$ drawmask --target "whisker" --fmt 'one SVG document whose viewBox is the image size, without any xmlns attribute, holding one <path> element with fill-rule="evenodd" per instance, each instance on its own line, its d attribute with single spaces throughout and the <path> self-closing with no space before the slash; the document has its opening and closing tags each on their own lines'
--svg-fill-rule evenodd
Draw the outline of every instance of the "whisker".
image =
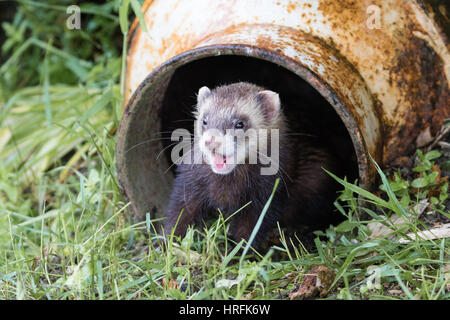
<svg viewBox="0 0 450 320">
<path fill-rule="evenodd" d="M 130 151 L 134 150 L 134 149 L 147 143 L 158 141 L 166 140 L 170 140 L 173 141 L 171 137 L 157 137 L 159 138 L 150 139 L 142 141 L 126 150 L 125 153 L 126 154 Z M 174 130 L 172 131 L 165 131 L 155 132 L 155 135 L 168 133 L 172 134 Z M 193 134 L 189 132 L 189 133 L 191 137 L 195 135 Z"/>
<path fill-rule="evenodd" d="M 185 157 L 192 154 L 192 150 L 193 151 L 195 152 L 196 149 L 194 149 L 198 147 L 194 144 L 194 146 L 189 149 L 189 151 L 184 155 L 180 158 L 178 164 L 175 160 L 174 163 L 167 168 L 164 173 L 165 174 L 176 164 L 178 165 L 183 161 Z"/>
<path fill-rule="evenodd" d="M 165 131 L 153 132 L 156 134 L 168 134 L 168 133 L 172 134 L 176 129 L 169 131 Z M 193 134 L 189 132 L 190 135 L 194 135 Z"/>
<path fill-rule="evenodd" d="M 161 150 L 158 154 L 156 158 L 156 160 L 158 160 L 160 156 L 161 156 L 163 152 L 172 146 L 173 146 L 179 143 L 177 140 L 176 142 L 169 144 L 170 145 L 166 147 Z"/>
<path fill-rule="evenodd" d="M 195 119 L 193 118 L 191 119 L 185 119 L 170 121 L 174 123 L 185 122 L 194 122 Z"/>
<path fill-rule="evenodd" d="M 164 140 L 171 140 L 171 138 L 167 138 L 161 137 L 162 138 L 158 138 L 145 140 L 131 147 L 125 151 L 125 154 L 133 150 L 138 147 L 147 143 L 159 141 Z"/>
</svg>

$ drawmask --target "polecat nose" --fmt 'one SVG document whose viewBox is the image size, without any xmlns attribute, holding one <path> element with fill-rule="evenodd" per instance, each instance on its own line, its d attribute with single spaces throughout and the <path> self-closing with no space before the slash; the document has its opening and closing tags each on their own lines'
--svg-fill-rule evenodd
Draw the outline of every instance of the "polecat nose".
<svg viewBox="0 0 450 320">
<path fill-rule="evenodd" d="M 213 135 L 210 139 L 206 140 L 205 141 L 205 146 L 210 149 L 213 150 L 213 149 L 217 149 L 221 144 L 220 142 L 215 140 Z"/>
</svg>

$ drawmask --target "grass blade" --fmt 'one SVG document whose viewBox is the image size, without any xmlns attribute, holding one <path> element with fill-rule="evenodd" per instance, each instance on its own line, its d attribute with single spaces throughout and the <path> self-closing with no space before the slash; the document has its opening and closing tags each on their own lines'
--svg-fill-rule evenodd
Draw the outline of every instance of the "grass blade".
<svg viewBox="0 0 450 320">
<path fill-rule="evenodd" d="M 246 246 L 240 259 L 240 265 L 242 265 L 244 258 L 246 254 L 250 248 L 253 241 L 261 225 L 265 215 L 267 211 L 274 196 L 280 180 L 281 179 L 277 178 L 274 185 L 273 190 L 261 213 L 253 230 L 248 241 Z"/>
</svg>

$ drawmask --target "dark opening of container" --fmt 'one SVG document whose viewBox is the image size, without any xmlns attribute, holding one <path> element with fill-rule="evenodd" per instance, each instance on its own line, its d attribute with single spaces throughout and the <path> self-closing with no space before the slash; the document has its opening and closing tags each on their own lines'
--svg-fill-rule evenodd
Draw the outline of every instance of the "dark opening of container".
<svg viewBox="0 0 450 320">
<path fill-rule="evenodd" d="M 292 72 L 282 67 L 267 61 L 250 57 L 229 55 L 227 56 L 209 57 L 186 64 L 177 69 L 173 75 L 167 88 L 160 112 L 160 118 L 162 122 L 163 142 L 166 157 L 170 162 L 171 142 L 169 133 L 178 128 L 184 128 L 193 133 L 193 118 L 192 113 L 195 108 L 198 89 L 203 86 L 214 87 L 241 81 L 250 82 L 279 93 L 282 103 L 282 107 L 287 119 L 291 133 L 313 135 L 320 138 L 321 143 L 326 143 L 330 146 L 346 165 L 347 177 L 352 181 L 357 178 L 358 174 L 356 155 L 351 139 L 345 126 L 331 105 L 312 86 Z M 170 168 L 175 170 L 175 165 Z"/>
</svg>

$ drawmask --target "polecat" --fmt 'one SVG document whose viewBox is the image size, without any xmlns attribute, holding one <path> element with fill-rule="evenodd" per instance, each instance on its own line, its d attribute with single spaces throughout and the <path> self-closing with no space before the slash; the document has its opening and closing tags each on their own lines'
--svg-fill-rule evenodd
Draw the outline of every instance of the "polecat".
<svg viewBox="0 0 450 320">
<path fill-rule="evenodd" d="M 289 226 L 307 225 L 318 229 L 338 221 L 339 217 L 333 210 L 333 202 L 337 195 L 338 185 L 322 168 L 340 174 L 340 166 L 334 155 L 311 136 L 290 134 L 278 94 L 253 84 L 242 82 L 213 88 L 202 87 L 198 92 L 194 126 L 196 141 L 190 152 L 203 155 L 203 163 L 181 164 L 177 167 L 177 172 L 164 226 L 166 234 L 170 234 L 173 228 L 176 235 L 184 235 L 189 225 L 197 225 L 212 211 L 219 209 L 224 215 L 230 215 L 250 202 L 244 209 L 230 219 L 229 236 L 236 241 L 249 238 L 262 211 L 272 192 L 276 179 L 281 179 L 268 211 L 252 245 L 255 249 L 262 244 L 270 230 L 276 226 L 276 222 Z M 242 140 L 233 135 L 236 131 L 247 133 L 252 131 L 258 139 L 248 136 Z M 276 171 L 268 174 L 263 174 L 263 169 L 269 166 L 275 167 Z"/>
</svg>

